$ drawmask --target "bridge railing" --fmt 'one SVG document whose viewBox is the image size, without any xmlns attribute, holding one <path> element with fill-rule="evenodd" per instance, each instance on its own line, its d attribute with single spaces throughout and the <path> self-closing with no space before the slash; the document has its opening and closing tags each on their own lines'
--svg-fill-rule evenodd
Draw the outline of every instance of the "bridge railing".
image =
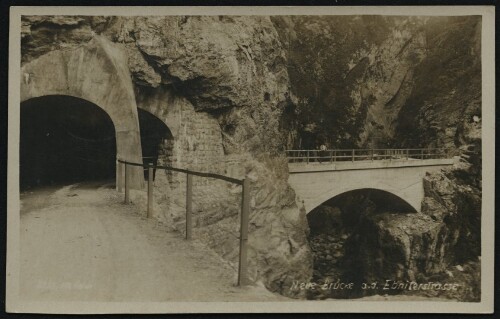
<svg viewBox="0 0 500 319">
<path fill-rule="evenodd" d="M 315 162 L 324 163 L 365 161 L 384 160 L 395 160 L 399 159 L 412 160 L 437 159 L 449 157 L 449 150 L 444 148 L 420 148 L 416 149 L 341 149 L 319 150 L 287 150 L 286 152 L 289 163 L 310 163 Z"/>
<path fill-rule="evenodd" d="M 147 217 L 151 219 L 153 211 L 153 185 L 154 171 L 161 169 L 168 171 L 180 172 L 186 174 L 186 212 L 185 216 L 186 224 L 186 239 L 190 240 L 192 237 L 192 209 L 193 187 L 193 176 L 217 179 L 242 186 L 242 195 L 240 221 L 240 241 L 237 285 L 242 286 L 248 284 L 247 269 L 248 231 L 250 208 L 250 185 L 248 179 L 238 179 L 213 173 L 195 171 L 167 166 L 155 165 L 151 157 L 147 157 L 143 163 L 135 163 L 117 159 L 118 168 L 117 177 L 117 187 L 119 192 L 122 192 L 122 185 L 124 184 L 124 200 L 125 204 L 130 204 L 130 185 L 131 167 L 136 166 L 143 167 L 144 170 L 148 172 L 147 177 Z M 124 183 L 121 178 L 124 177 Z"/>
</svg>

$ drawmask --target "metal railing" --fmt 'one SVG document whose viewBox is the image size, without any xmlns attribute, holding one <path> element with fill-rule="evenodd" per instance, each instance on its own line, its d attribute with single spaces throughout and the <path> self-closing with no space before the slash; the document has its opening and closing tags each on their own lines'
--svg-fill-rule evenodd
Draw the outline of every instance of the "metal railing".
<svg viewBox="0 0 500 319">
<path fill-rule="evenodd" d="M 147 194 L 147 217 L 151 219 L 153 212 L 153 170 L 162 169 L 186 174 L 186 213 L 185 217 L 186 223 L 186 240 L 192 239 L 192 212 L 193 176 L 217 179 L 242 186 L 242 196 L 240 220 L 240 240 L 237 285 L 243 286 L 249 283 L 247 275 L 248 228 L 250 209 L 250 185 L 248 179 L 238 179 L 222 175 L 211 173 L 194 171 L 166 166 L 156 165 L 152 163 L 143 164 L 130 162 L 117 159 L 118 170 L 117 175 L 117 187 L 119 192 L 122 192 L 122 184 L 124 184 L 124 204 L 130 204 L 130 171 L 131 167 L 136 166 L 143 167 L 143 169 L 148 171 Z M 124 183 L 122 183 L 122 176 L 124 176 Z"/>
<path fill-rule="evenodd" d="M 420 148 L 418 149 L 343 149 L 321 150 L 286 150 L 287 157 L 289 163 L 307 163 L 316 162 L 323 163 L 346 162 L 384 160 L 391 160 L 404 159 L 409 160 L 413 159 L 417 160 L 449 158 L 449 150 L 444 148 Z"/>
</svg>

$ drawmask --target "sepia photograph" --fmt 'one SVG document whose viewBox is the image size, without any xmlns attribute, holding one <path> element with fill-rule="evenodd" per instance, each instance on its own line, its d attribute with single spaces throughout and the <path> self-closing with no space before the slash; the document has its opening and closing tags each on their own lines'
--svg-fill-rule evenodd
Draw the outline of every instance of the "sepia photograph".
<svg viewBox="0 0 500 319">
<path fill-rule="evenodd" d="M 11 7 L 9 94 L 7 312 L 61 313 L 306 312 L 493 312 L 494 174 L 494 7 L 448 7 L 439 10 L 427 7 L 358 8 L 196 7 Z"/>
</svg>

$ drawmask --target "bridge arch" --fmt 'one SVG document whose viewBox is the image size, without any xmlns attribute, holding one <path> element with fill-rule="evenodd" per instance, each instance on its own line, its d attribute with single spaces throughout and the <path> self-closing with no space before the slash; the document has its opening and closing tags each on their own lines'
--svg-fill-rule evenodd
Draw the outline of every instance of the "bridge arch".
<svg viewBox="0 0 500 319">
<path fill-rule="evenodd" d="M 403 199 L 391 193 L 379 189 L 365 188 L 359 188 L 339 194 L 331 198 L 317 206 L 308 213 L 307 217 L 311 232 L 313 236 L 320 233 L 327 233 L 336 230 L 338 231 L 339 227 L 353 227 L 357 225 L 363 215 L 375 213 L 417 213 L 416 209 Z"/>
<path fill-rule="evenodd" d="M 423 179 L 427 173 L 440 170 L 449 167 L 455 163 L 456 158 L 442 158 L 442 154 L 419 148 L 417 158 L 407 150 L 403 156 L 395 157 L 392 150 L 381 155 L 373 156 L 373 150 L 367 155 L 355 156 L 355 150 L 349 150 L 347 158 L 341 152 L 340 161 L 333 161 L 322 163 L 299 163 L 289 162 L 289 183 L 295 191 L 298 205 L 308 213 L 325 201 L 340 194 L 361 188 L 378 189 L 395 195 L 403 199 L 418 212 L 421 210 L 421 203 L 424 198 L 424 186 Z M 289 151 L 292 155 L 300 151 Z M 290 157 L 294 161 L 298 157 Z"/>
<path fill-rule="evenodd" d="M 401 192 L 401 190 L 391 187 L 381 187 L 378 185 L 373 185 L 369 186 L 365 184 L 360 187 L 339 187 L 330 192 L 322 194 L 313 201 L 309 201 L 309 206 L 306 212 L 307 214 L 311 213 L 314 209 L 323 204 L 338 199 L 340 200 L 345 195 L 364 192 L 375 193 L 377 197 L 383 196 L 382 194 L 386 195 L 386 199 L 392 200 L 392 203 L 399 209 L 405 208 L 408 211 L 418 212 L 420 209 L 420 202 L 413 201 L 405 199 L 405 194 Z M 382 202 L 378 203 L 382 205 Z"/>
<path fill-rule="evenodd" d="M 126 55 L 121 47 L 100 36 L 95 36 L 92 40 L 78 48 L 70 50 L 56 50 L 43 55 L 32 61 L 23 65 L 21 71 L 21 102 L 38 97 L 58 95 L 70 96 L 88 101 L 98 106 L 108 114 L 114 125 L 116 140 L 116 156 L 121 159 L 136 162 L 142 162 L 140 131 L 137 110 L 133 88 L 128 68 Z M 134 167 L 131 173 L 131 188 L 141 188 L 143 184 L 142 170 Z"/>
<path fill-rule="evenodd" d="M 438 171 L 454 163 L 454 159 L 440 159 L 418 160 L 411 159 L 409 160 L 390 160 L 349 162 L 318 165 L 301 166 L 289 164 L 291 170 L 288 181 L 295 191 L 298 205 L 308 213 L 324 202 L 338 195 L 361 188 L 376 189 L 390 193 L 404 200 L 419 213 L 421 209 L 421 203 L 424 197 L 424 189 L 423 180 L 427 172 Z"/>
<path fill-rule="evenodd" d="M 393 212 L 416 213 L 418 210 L 404 199 L 388 191 L 375 188 L 357 188 L 339 194 L 334 196 L 315 207 L 309 212 L 309 214 L 313 213 L 317 207 L 325 205 L 333 207 L 337 207 L 343 210 L 349 209 L 348 206 L 356 205 L 361 206 L 365 205 L 368 201 L 376 207 L 372 207 L 377 212 Z"/>
</svg>

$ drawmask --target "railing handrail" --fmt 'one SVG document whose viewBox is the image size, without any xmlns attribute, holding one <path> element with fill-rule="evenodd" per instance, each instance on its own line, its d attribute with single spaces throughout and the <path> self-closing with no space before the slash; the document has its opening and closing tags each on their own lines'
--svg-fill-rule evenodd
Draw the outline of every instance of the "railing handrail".
<svg viewBox="0 0 500 319">
<path fill-rule="evenodd" d="M 239 185 L 243 185 L 243 180 L 238 179 L 231 177 L 214 173 L 194 171 L 186 169 L 177 168 L 168 166 L 158 165 L 153 165 L 153 169 L 163 169 L 178 172 L 184 173 L 197 176 L 209 178 L 213 178 L 222 180 Z M 126 161 L 119 159 L 116 160 L 121 163 L 133 166 L 139 166 L 147 169 L 149 166 L 149 164 L 144 164 Z"/>
<path fill-rule="evenodd" d="M 387 148 L 361 148 L 359 149 L 326 149 L 284 150 L 289 163 L 306 162 L 304 163 L 315 162 L 329 162 L 342 162 L 348 160 L 353 162 L 363 160 L 373 161 L 376 160 L 389 160 L 405 158 L 407 160 L 414 159 L 418 159 L 422 160 L 426 159 L 449 158 L 451 153 L 451 148 Z"/>
<path fill-rule="evenodd" d="M 127 205 L 130 201 L 130 177 L 129 166 L 141 167 L 148 170 L 147 205 L 147 217 L 151 219 L 153 208 L 153 169 L 162 169 L 184 173 L 186 174 L 186 239 L 190 240 L 193 227 L 192 216 L 193 184 L 193 176 L 197 176 L 222 180 L 242 186 L 242 195 L 240 221 L 239 252 L 238 273 L 237 286 L 243 286 L 249 283 L 247 271 L 248 232 L 250 209 L 250 180 L 246 178 L 242 180 L 214 173 L 202 172 L 159 165 L 151 163 L 144 164 L 127 161 L 117 158 L 118 166 L 118 176 L 117 180 L 118 190 L 121 191 L 122 185 L 122 177 L 123 165 L 125 168 L 124 182 L 125 190 L 125 197 L 124 201 Z"/>
<path fill-rule="evenodd" d="M 412 151 L 429 150 L 451 150 L 448 148 L 372 148 L 365 148 L 361 149 L 328 149 L 324 150 L 316 149 L 299 149 L 285 150 L 285 152 L 292 152 L 319 151 L 369 151 L 384 151 L 388 150 L 392 151 L 397 150 L 408 150 Z"/>
</svg>

